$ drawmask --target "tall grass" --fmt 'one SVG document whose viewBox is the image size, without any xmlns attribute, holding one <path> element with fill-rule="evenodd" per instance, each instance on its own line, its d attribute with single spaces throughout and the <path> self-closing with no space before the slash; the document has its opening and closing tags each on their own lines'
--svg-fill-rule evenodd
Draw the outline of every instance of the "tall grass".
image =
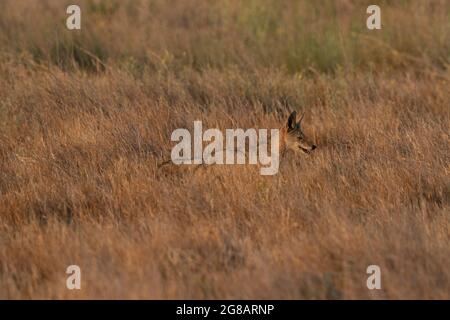
<svg viewBox="0 0 450 320">
<path fill-rule="evenodd" d="M 383 30 L 369 31 L 365 28 L 366 1 L 110 1 L 79 1 L 82 9 L 82 31 L 65 30 L 65 1 L 2 0 L 0 10 L 0 298 L 291 298 L 448 299 L 450 290 L 450 180 L 449 1 L 381 1 Z M 177 128 L 192 128 L 193 120 L 202 120 L 205 128 L 280 128 L 291 110 L 306 111 L 304 130 L 319 146 L 309 157 L 286 156 L 276 176 L 264 177 L 252 166 L 218 167 L 192 172 L 162 173 L 156 164 L 171 155 L 170 133 Z M 82 271 L 82 291 L 68 291 L 65 286 L 67 265 L 78 264 Z M 382 291 L 366 289 L 366 268 L 373 263 L 382 267 Z"/>
<path fill-rule="evenodd" d="M 247 69 L 266 67 L 283 68 L 291 73 L 302 72 L 312 67 L 320 72 L 332 73 L 341 67 L 352 67 L 363 70 L 392 67 L 405 69 L 415 67 L 431 66 L 443 68 L 449 64 L 449 5 L 447 1 L 425 2 L 421 1 L 381 2 L 383 31 L 368 31 L 365 26 L 367 1 L 321 1 L 319 5 L 308 1 L 283 1 L 261 0 L 239 1 L 204 1 L 200 0 L 172 1 L 170 5 L 165 1 L 153 0 L 97 1 L 91 0 L 79 1 L 82 11 L 82 31 L 70 32 L 65 29 L 65 9 L 69 2 L 54 1 L 4 0 L 1 5 L 2 36 L 0 40 L 3 50 L 10 54 L 29 53 L 37 62 L 55 64 L 61 67 L 78 67 L 82 69 L 91 69 L 93 55 L 105 63 L 116 66 L 124 65 L 131 58 L 142 67 L 147 66 L 169 67 L 174 71 L 184 67 L 199 70 L 207 68 L 226 68 L 232 65 Z"/>
</svg>

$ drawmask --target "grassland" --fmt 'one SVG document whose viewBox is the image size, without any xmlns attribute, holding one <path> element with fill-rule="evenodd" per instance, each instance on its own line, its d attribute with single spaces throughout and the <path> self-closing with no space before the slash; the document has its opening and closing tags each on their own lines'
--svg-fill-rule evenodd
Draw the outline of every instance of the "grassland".
<svg viewBox="0 0 450 320">
<path fill-rule="evenodd" d="M 160 0 L 76 1 L 82 8 L 82 30 L 69 32 L 65 27 L 67 1 L 1 0 L 0 5 L 0 299 L 204 298 L 343 299 L 450 299 L 450 1 L 378 1 L 382 11 L 382 30 L 367 31 L 365 25 L 367 1 L 224 1 L 166 1 Z M 304 130 L 319 146 L 311 156 L 286 158 L 276 176 L 260 176 L 257 171 L 247 167 L 180 174 L 160 174 L 156 164 L 170 155 L 172 130 L 192 127 L 193 120 L 202 120 L 205 127 L 232 128 L 280 128 L 291 110 L 305 111 Z M 82 269 L 82 290 L 67 290 L 65 268 L 74 263 Z M 382 290 L 368 290 L 366 269 L 371 263 L 381 266 Z"/>
</svg>

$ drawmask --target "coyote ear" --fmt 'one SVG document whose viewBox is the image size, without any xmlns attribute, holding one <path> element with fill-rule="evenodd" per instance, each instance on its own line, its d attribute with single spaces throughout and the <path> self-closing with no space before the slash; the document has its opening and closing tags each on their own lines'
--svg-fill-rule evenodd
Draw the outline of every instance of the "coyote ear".
<svg viewBox="0 0 450 320">
<path fill-rule="evenodd" d="M 286 125 L 288 130 L 291 130 L 295 129 L 296 123 L 296 115 L 297 115 L 296 111 L 293 111 L 290 115 L 287 121 L 287 125 Z"/>
</svg>

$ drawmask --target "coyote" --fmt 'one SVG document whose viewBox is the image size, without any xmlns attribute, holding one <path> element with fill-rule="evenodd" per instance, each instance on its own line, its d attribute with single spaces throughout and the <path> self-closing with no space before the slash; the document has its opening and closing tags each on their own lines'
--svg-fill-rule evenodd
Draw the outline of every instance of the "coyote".
<svg viewBox="0 0 450 320">
<path fill-rule="evenodd" d="M 172 134 L 172 141 L 180 141 L 172 150 L 171 159 L 158 164 L 158 168 L 174 165 L 184 164 L 191 168 L 195 171 L 206 164 L 234 164 L 235 156 L 238 164 L 257 164 L 258 154 L 260 157 L 260 165 L 270 165 L 270 167 L 261 169 L 261 174 L 277 174 L 280 161 L 290 149 L 296 153 L 300 151 L 309 154 L 317 147 L 304 135 L 301 125 L 304 113 L 297 122 L 297 114 L 294 110 L 288 118 L 287 122 L 280 130 L 276 129 L 271 130 L 271 140 L 270 144 L 271 156 L 267 155 L 267 135 L 264 135 L 266 138 L 259 139 L 255 129 L 249 129 L 245 131 L 241 129 L 226 129 L 226 146 L 224 149 L 223 135 L 219 129 L 209 129 L 203 134 L 201 121 L 194 121 L 194 155 L 195 153 L 195 145 L 197 145 L 197 156 L 192 157 L 191 148 L 191 133 L 186 129 L 177 129 Z M 211 140 L 210 134 L 215 137 L 214 142 L 207 146 L 203 152 L 203 142 Z M 266 133 L 267 129 L 261 129 L 258 131 Z M 246 148 L 246 141 L 248 138 L 249 149 Z M 237 146 L 234 144 L 235 140 L 235 134 L 237 137 Z M 179 157 L 181 149 L 183 156 Z M 231 140 L 228 139 L 230 133 Z"/>
<path fill-rule="evenodd" d="M 280 141 L 280 153 L 282 157 L 289 150 L 293 150 L 295 153 L 300 151 L 309 154 L 318 147 L 309 139 L 305 136 L 302 130 L 301 123 L 304 116 L 304 112 L 297 122 L 297 112 L 293 111 L 290 115 L 285 126 L 281 128 Z"/>
</svg>

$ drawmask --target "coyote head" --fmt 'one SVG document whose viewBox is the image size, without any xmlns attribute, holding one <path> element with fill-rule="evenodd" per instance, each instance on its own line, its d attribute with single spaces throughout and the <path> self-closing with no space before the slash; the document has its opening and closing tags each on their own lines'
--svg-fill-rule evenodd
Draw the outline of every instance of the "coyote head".
<svg viewBox="0 0 450 320">
<path fill-rule="evenodd" d="M 295 153 L 300 151 L 308 154 L 312 151 L 317 147 L 312 141 L 305 136 L 303 132 L 301 127 L 301 123 L 303 118 L 304 113 L 297 122 L 297 114 L 294 110 L 290 115 L 285 126 L 281 129 L 281 144 L 284 150 L 293 150 Z"/>
</svg>

